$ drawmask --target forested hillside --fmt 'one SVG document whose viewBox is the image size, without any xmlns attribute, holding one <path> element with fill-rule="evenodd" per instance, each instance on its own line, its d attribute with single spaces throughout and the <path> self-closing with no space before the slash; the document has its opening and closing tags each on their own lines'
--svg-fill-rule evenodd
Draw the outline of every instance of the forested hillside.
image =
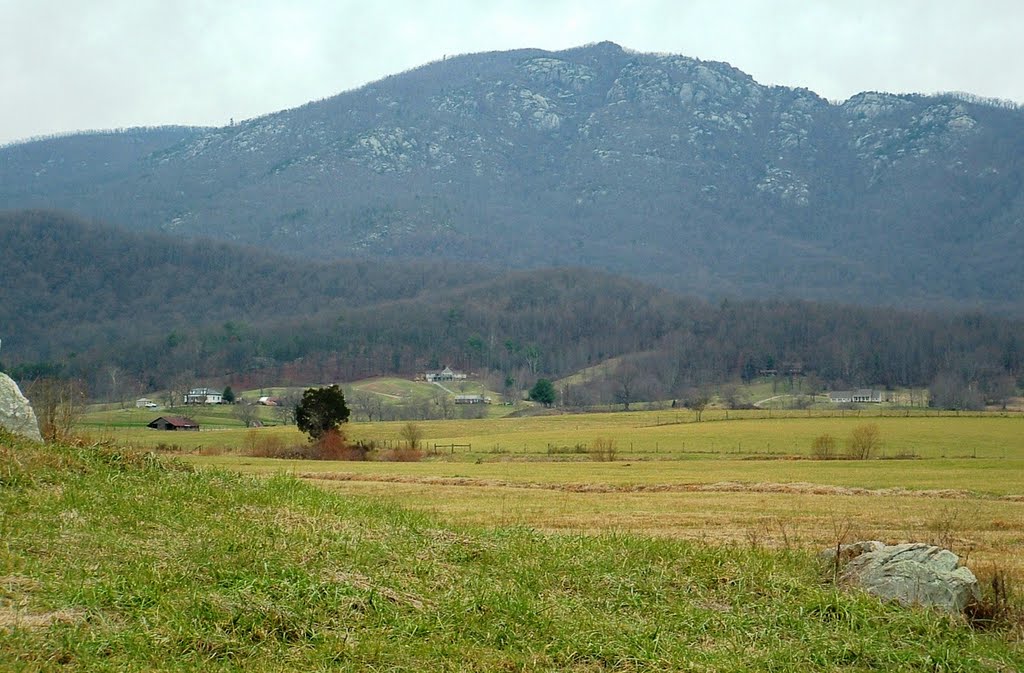
<svg viewBox="0 0 1024 673">
<path fill-rule="evenodd" d="M 233 321 L 240 326 L 295 317 L 312 319 L 321 314 L 336 316 L 343 307 L 355 307 L 417 295 L 427 288 L 453 287 L 485 278 L 489 274 L 477 267 L 442 262 L 298 261 L 224 242 L 190 239 L 153 232 L 131 232 L 65 214 L 46 211 L 0 211 L 0 287 L 4 288 L 0 311 L 4 360 L 57 360 L 73 352 L 102 351 L 157 336 L 170 338 L 171 333 L 184 333 L 221 321 Z"/>
<path fill-rule="evenodd" d="M 430 64 L 325 100 L 218 129 L 167 129 L 72 137 L 0 148 L 0 203 L 10 207 L 59 207 L 134 229 L 160 230 L 178 237 L 214 237 L 316 258 L 445 259 L 506 269 L 581 266 L 635 277 L 669 289 L 710 297 L 793 298 L 918 308 L 990 309 L 1024 314 L 1024 112 L 1015 106 L 958 95 L 898 95 L 868 92 L 834 104 L 805 89 L 761 85 L 730 65 L 674 55 L 637 53 L 604 43 L 558 52 L 527 50 L 468 55 Z"/>
<path fill-rule="evenodd" d="M 679 397 L 699 387 L 755 377 L 759 371 L 796 363 L 822 384 L 891 386 L 926 385 L 941 376 L 986 390 L 1011 390 L 1023 373 L 1022 323 L 980 314 L 933 314 L 794 301 L 707 301 L 690 299 L 633 280 L 582 269 L 544 269 L 493 276 L 477 268 L 454 264 L 346 262 L 303 263 L 222 243 L 185 241 L 161 234 L 140 234 L 44 212 L 20 212 L 0 216 L 0 282 L 6 291 L 0 307 L 4 361 L 17 378 L 54 374 L 84 378 L 96 396 L 115 395 L 117 385 L 142 392 L 179 382 L 244 380 L 265 385 L 347 380 L 382 374 L 412 375 L 425 368 L 448 364 L 519 387 L 543 376 L 557 378 L 612 360 L 607 376 L 580 387 L 578 401 L 626 395 L 637 399 Z"/>
</svg>

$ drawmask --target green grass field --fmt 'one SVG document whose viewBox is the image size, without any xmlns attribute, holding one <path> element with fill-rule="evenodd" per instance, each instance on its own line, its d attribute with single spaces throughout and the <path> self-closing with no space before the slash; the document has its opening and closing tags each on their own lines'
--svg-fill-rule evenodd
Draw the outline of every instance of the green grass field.
<svg viewBox="0 0 1024 673">
<path fill-rule="evenodd" d="M 851 534 L 889 540 L 942 540 L 970 558 L 971 566 L 981 572 L 994 562 L 1024 579 L 1024 420 L 1018 415 L 989 414 L 972 416 L 831 414 L 763 411 L 707 412 L 698 424 L 690 411 L 665 410 L 473 420 L 419 422 L 425 436 L 426 460 L 418 463 L 291 461 L 246 457 L 241 449 L 255 439 L 273 437 L 288 445 L 307 441 L 294 427 L 228 428 L 192 433 L 169 433 L 136 428 L 94 426 L 99 435 L 138 445 L 170 447 L 198 464 L 259 473 L 289 472 L 317 477 L 315 483 L 336 490 L 393 499 L 407 506 L 487 526 L 518 522 L 543 530 L 622 531 L 733 543 L 755 537 L 773 545 L 793 544 L 805 549 L 828 546 L 836 535 L 834 521 L 855 521 Z M 877 424 L 883 445 L 876 460 L 806 461 L 811 442 L 820 434 L 833 434 L 840 446 L 854 428 L 867 423 Z M 398 446 L 403 423 L 348 423 L 349 439 Z M 616 445 L 615 461 L 595 462 L 584 449 L 602 441 Z M 900 455 L 917 458 L 882 460 Z"/>
<path fill-rule="evenodd" d="M 808 456 L 814 438 L 826 433 L 836 437 L 840 449 L 854 427 L 864 424 L 878 424 L 882 443 L 879 456 L 890 457 L 912 455 L 921 458 L 1024 458 L 1024 416 L 1017 414 L 987 414 L 971 416 L 906 415 L 902 412 L 887 412 L 885 416 L 863 412 L 705 411 L 701 423 L 694 422 L 694 414 L 687 410 L 668 410 L 415 422 L 424 429 L 426 445 L 471 445 L 470 450 L 459 450 L 477 457 L 499 454 L 565 454 L 576 447 L 592 446 L 597 439 L 613 441 L 620 456 L 643 457 L 682 457 L 703 454 L 731 456 Z M 81 425 L 82 430 L 143 446 L 173 443 L 190 450 L 196 447 L 239 448 L 249 433 L 233 415 L 229 405 L 172 410 L 188 413 L 205 427 L 200 433 L 168 433 L 145 429 L 145 424 L 162 413 L 142 410 L 107 411 L 90 414 Z M 396 442 L 404 422 L 350 423 L 344 429 L 351 440 Z M 296 443 L 304 439 L 294 428 L 261 428 Z"/>
<path fill-rule="evenodd" d="M 194 470 L 144 454 L 104 447 L 35 446 L 0 433 L 0 511 L 4 534 L 0 552 L 0 670 L 133 671 L 668 671 L 1014 671 L 1024 667 L 1020 634 L 1013 630 L 976 630 L 961 620 L 917 609 L 905 609 L 828 585 L 812 555 L 799 549 L 771 551 L 752 538 L 743 544 L 700 543 L 618 530 L 591 534 L 586 525 L 565 525 L 557 536 L 534 529 L 521 506 L 502 522 L 469 525 L 453 522 L 458 504 L 441 510 L 442 491 L 431 491 L 437 513 L 416 512 L 395 502 L 417 498 L 415 491 L 340 495 L 284 475 L 258 479 L 220 470 Z M 536 506 L 568 517 L 578 501 L 558 502 L 558 491 L 536 491 Z M 584 505 L 614 515 L 620 502 L 593 495 Z M 491 490 L 489 508 L 501 510 L 501 492 Z"/>
</svg>

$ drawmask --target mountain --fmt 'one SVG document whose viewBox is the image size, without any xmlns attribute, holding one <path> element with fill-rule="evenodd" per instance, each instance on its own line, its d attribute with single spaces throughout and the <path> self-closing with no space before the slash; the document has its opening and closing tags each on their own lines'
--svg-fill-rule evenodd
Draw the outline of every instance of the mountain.
<svg viewBox="0 0 1024 673">
<path fill-rule="evenodd" d="M 61 208 L 135 229 L 158 230 L 179 238 L 201 236 L 243 243 L 307 258 L 442 259 L 508 269 L 574 265 L 625 274 L 671 289 L 713 297 L 795 297 L 866 304 L 993 309 L 1024 315 L 1024 111 L 1015 106 L 956 95 L 862 93 L 836 105 L 805 89 L 762 85 L 730 65 L 674 55 L 637 53 L 603 43 L 559 52 L 528 50 L 466 55 L 430 64 L 330 98 L 220 129 L 172 128 L 59 138 L 0 148 L 0 206 Z"/>
</svg>

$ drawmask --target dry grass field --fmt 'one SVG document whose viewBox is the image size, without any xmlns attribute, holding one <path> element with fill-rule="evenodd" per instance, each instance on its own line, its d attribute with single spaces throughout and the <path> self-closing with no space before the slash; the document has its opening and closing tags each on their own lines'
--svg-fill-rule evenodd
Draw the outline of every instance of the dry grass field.
<svg viewBox="0 0 1024 673">
<path fill-rule="evenodd" d="M 1024 418 L 996 415 L 969 417 L 783 417 L 693 421 L 681 412 L 641 412 L 421 423 L 429 445 L 470 444 L 472 449 L 443 450 L 412 463 L 291 461 L 247 457 L 233 453 L 188 457 L 194 463 L 250 472 L 291 472 L 333 491 L 377 497 L 454 521 L 492 526 L 513 525 L 567 533 L 617 532 L 774 548 L 824 548 L 841 541 L 869 538 L 891 541 L 929 541 L 954 549 L 982 577 L 998 566 L 1024 578 Z M 866 423 L 877 424 L 883 446 L 874 460 L 807 460 L 813 439 L 826 432 L 836 437 L 839 451 L 852 429 Z M 396 443 L 401 424 L 349 425 L 350 438 Z M 575 449 L 602 440 L 618 447 L 613 460 L 596 461 Z"/>
<path fill-rule="evenodd" d="M 979 576 L 987 576 L 997 566 L 1019 578 L 1024 577 L 1024 502 L 968 496 L 938 497 L 778 484 L 710 484 L 705 488 L 686 489 L 618 490 L 587 489 L 580 486 L 543 488 L 516 485 L 408 479 L 403 481 L 339 480 L 321 472 L 313 481 L 337 492 L 380 497 L 410 508 L 437 514 L 447 520 L 491 526 L 514 525 L 565 533 L 615 532 L 767 548 L 824 549 L 844 540 L 926 541 L 955 550 Z"/>
<path fill-rule="evenodd" d="M 168 449 L 199 465 L 251 472 L 291 472 L 331 490 L 383 498 L 456 521 L 487 525 L 521 525 L 542 530 L 568 532 L 620 531 L 655 536 L 774 547 L 819 548 L 858 538 L 932 541 L 954 549 L 981 575 L 998 565 L 1024 579 L 1024 418 L 1013 413 L 965 416 L 884 412 L 741 412 L 707 411 L 699 423 L 689 410 L 673 410 L 416 422 L 424 434 L 425 460 L 413 463 L 296 461 L 249 457 L 246 449 L 269 437 L 282 444 L 301 444 L 307 440 L 291 425 L 250 430 L 230 426 L 231 416 L 216 409 L 206 422 L 212 429 L 196 433 L 164 433 L 137 427 L 134 410 L 98 417 L 86 432 L 136 445 Z M 833 436 L 840 454 L 853 430 L 866 424 L 876 425 L 881 443 L 872 460 L 809 460 L 813 441 L 824 433 Z M 348 423 L 348 439 L 384 447 L 400 445 L 403 423 Z M 604 460 L 592 460 L 590 448 L 605 446 Z"/>
</svg>

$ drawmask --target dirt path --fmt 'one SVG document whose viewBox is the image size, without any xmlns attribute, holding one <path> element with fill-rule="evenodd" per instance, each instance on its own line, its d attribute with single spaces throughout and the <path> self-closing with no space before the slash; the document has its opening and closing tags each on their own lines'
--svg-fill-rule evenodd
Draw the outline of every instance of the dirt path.
<svg viewBox="0 0 1024 673">
<path fill-rule="evenodd" d="M 432 381 L 431 384 L 432 383 L 451 395 L 455 395 L 457 394 L 444 386 L 440 383 L 436 381 Z"/>
<path fill-rule="evenodd" d="M 787 394 L 781 395 L 776 395 L 753 403 L 753 406 L 760 408 L 762 404 L 781 398 L 791 396 Z"/>
</svg>

